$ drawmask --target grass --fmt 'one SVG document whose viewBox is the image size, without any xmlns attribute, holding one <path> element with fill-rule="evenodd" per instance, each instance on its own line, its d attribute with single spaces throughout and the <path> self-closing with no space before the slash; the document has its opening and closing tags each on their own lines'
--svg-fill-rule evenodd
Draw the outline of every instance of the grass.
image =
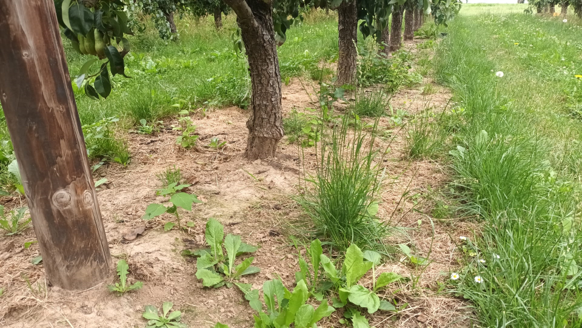
<svg viewBox="0 0 582 328">
<path fill-rule="evenodd" d="M 319 235 L 329 242 L 337 250 L 344 251 L 353 243 L 364 249 L 376 250 L 386 254 L 386 246 L 382 243 L 388 232 L 388 227 L 376 220 L 375 216 L 378 209 L 377 200 L 378 192 L 382 182 L 383 172 L 376 162 L 379 153 L 373 148 L 376 125 L 370 135 L 357 127 L 354 135 L 349 130 L 351 115 L 344 115 L 341 122 L 332 129 L 331 134 L 322 136 L 321 141 L 318 145 L 319 154 L 319 161 L 315 177 L 305 178 L 308 185 L 306 193 L 298 200 L 307 214 L 312 218 Z"/>
<path fill-rule="evenodd" d="M 180 169 L 173 166 L 174 167 L 169 167 L 164 171 L 156 175 L 163 188 L 164 187 L 165 187 L 175 183 L 176 185 L 180 185 L 183 179 L 183 177 Z"/>
<path fill-rule="evenodd" d="M 453 284 L 455 293 L 471 301 L 477 311 L 481 327 L 577 327 L 582 324 L 578 314 L 582 299 L 578 284 L 582 259 L 579 202 L 581 194 L 579 173 L 582 154 L 579 150 L 582 123 L 571 116 L 564 92 L 578 83 L 573 75 L 582 73 L 580 27 L 575 24 L 563 24 L 560 18 L 543 18 L 521 14 L 472 16 L 475 12 L 488 6 L 468 6 L 450 26 L 449 33 L 438 48 L 435 69 L 438 80 L 453 89 L 457 106 L 454 113 L 455 123 L 443 119 L 442 128 L 453 129 L 450 159 L 455 172 L 454 189 L 465 210 L 485 220 L 480 233 L 471 237 L 462 248 L 466 253 L 461 279 Z M 512 12 L 502 6 L 489 12 Z M 494 74 L 502 70 L 505 76 L 501 79 Z M 474 282 L 477 275 L 483 279 L 482 283 Z"/>
<path fill-rule="evenodd" d="M 380 117 L 385 115 L 386 110 L 389 106 L 389 97 L 383 90 L 379 90 L 368 92 L 362 91 L 358 93 L 355 103 L 351 107 L 351 111 L 355 114 L 366 117 Z"/>
<path fill-rule="evenodd" d="M 446 131 L 440 126 L 439 121 L 443 116 L 441 112 L 437 115 L 428 110 L 427 110 L 416 115 L 409 123 L 408 134 L 406 140 L 406 145 L 408 157 L 412 159 L 427 159 L 440 157 L 445 146 L 446 138 Z"/>
</svg>

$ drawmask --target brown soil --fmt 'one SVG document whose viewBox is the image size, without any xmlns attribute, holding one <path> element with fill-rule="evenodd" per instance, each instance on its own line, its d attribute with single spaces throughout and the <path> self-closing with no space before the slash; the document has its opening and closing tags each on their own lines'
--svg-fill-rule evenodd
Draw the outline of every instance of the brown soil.
<svg viewBox="0 0 582 328">
<path fill-rule="evenodd" d="M 242 157 L 246 143 L 247 130 L 244 126 L 249 112 L 233 107 L 212 111 L 205 117 L 193 117 L 200 138 L 198 150 L 183 151 L 175 145 L 176 134 L 169 126 L 177 124 L 177 120 L 165 122 L 167 128 L 155 136 L 128 134 L 133 159 L 127 168 L 111 165 L 98 169 L 95 178 L 106 177 L 109 183 L 99 188 L 98 195 L 114 263 L 120 258 L 126 259 L 130 266 L 130 281 L 143 280 L 144 288 L 118 297 L 108 291 L 105 283 L 86 291 L 66 291 L 48 285 L 41 265 L 32 265 L 31 259 L 40 254 L 36 244 L 24 250 L 24 243 L 35 239 L 32 229 L 17 237 L 0 237 L 0 287 L 5 290 L 0 299 L 0 326 L 9 328 L 32 327 L 144 327 L 146 321 L 140 317 L 146 304 L 161 307 L 163 301 L 172 301 L 175 309 L 183 311 L 183 321 L 191 327 L 212 327 L 219 321 L 233 328 L 253 327 L 252 311 L 236 288 L 205 289 L 195 276 L 195 261 L 180 255 L 181 250 L 201 247 L 204 242 L 204 227 L 207 219 L 213 217 L 225 224 L 225 233 L 239 234 L 245 242 L 259 246 L 254 264 L 262 269 L 259 274 L 245 277 L 243 281 L 259 288 L 265 280 L 281 277 L 288 288 L 292 288 L 298 261 L 296 251 L 288 237 L 293 224 L 302 226 L 302 211 L 291 197 L 297 194 L 302 169 L 301 158 L 306 157 L 306 167 L 313 167 L 313 150 L 308 148 L 301 157 L 298 146 L 282 141 L 277 158 L 250 162 Z M 458 268 L 456 249 L 460 235 L 470 235 L 478 226 L 460 219 L 439 220 L 431 217 L 435 192 L 448 182 L 447 169 L 433 161 L 410 161 L 405 157 L 406 129 L 395 126 L 389 116 L 381 119 L 380 126 L 392 136 L 377 142 L 378 147 L 390 146 L 391 150 L 384 162 L 387 170 L 379 216 L 396 229 L 388 242 L 393 245 L 406 242 L 419 256 L 427 256 L 432 243 L 431 262 L 424 271 L 413 267 L 399 256 L 378 268 L 377 272 L 394 271 L 419 282 L 403 282 L 385 292 L 385 297 L 407 305 L 405 309 L 397 313 L 380 312 L 368 317 L 373 327 L 469 327 L 472 315 L 465 302 L 440 289 L 446 285 L 450 273 Z M 155 175 L 172 166 L 180 168 L 188 183 L 192 184 L 189 191 L 196 194 L 205 203 L 197 205 L 193 213 L 184 214 L 183 219 L 195 222 L 195 227 L 186 232 L 177 231 L 163 232 L 163 224 L 172 218 L 164 217 L 145 223 L 141 218 L 148 203 L 164 201 L 154 193 L 161 186 Z M 422 87 L 399 91 L 392 99 L 392 107 L 415 114 L 430 106 L 441 111 L 451 98 L 446 89 L 431 95 L 422 95 Z M 283 107 L 286 114 L 294 109 L 315 108 L 317 95 L 312 83 L 295 79 L 284 88 Z M 226 148 L 218 152 L 205 147 L 213 137 L 228 141 Z M 133 229 L 145 226 L 145 231 L 133 241 L 124 240 L 123 235 Z M 338 312 L 320 326 L 325 327 L 338 326 Z M 18 205 L 18 200 L 5 198 L 8 207 Z M 434 223 L 434 233 L 430 223 L 431 219 Z"/>
</svg>

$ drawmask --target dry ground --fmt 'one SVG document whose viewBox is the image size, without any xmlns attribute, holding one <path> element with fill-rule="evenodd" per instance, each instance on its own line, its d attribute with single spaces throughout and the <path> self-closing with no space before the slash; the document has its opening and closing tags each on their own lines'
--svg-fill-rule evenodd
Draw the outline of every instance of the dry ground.
<svg viewBox="0 0 582 328">
<path fill-rule="evenodd" d="M 207 117 L 193 116 L 200 138 L 198 150 L 182 151 L 175 146 L 176 135 L 170 127 L 176 120 L 164 122 L 167 128 L 154 137 L 129 133 L 128 138 L 133 158 L 127 169 L 114 165 L 99 168 L 95 178 L 106 177 L 109 183 L 99 188 L 98 195 L 113 259 L 125 258 L 130 266 L 130 280 L 144 281 L 143 289 L 120 297 L 108 292 L 105 283 L 86 291 L 65 291 L 48 285 L 41 265 L 31 265 L 31 259 L 40 254 L 36 244 L 24 250 L 24 243 L 35 239 L 32 229 L 17 237 L 0 237 L 0 287 L 6 290 L 0 298 L 0 326 L 9 328 L 30 327 L 144 327 L 146 322 L 141 317 L 145 305 L 161 306 L 163 301 L 173 301 L 175 309 L 183 311 L 183 321 L 191 327 L 212 327 L 219 321 L 233 328 L 252 327 L 252 311 L 237 288 L 205 289 L 195 277 L 195 264 L 191 259 L 182 257 L 179 251 L 200 247 L 204 241 L 203 231 L 206 220 L 212 216 L 225 224 L 225 233 L 240 234 L 245 242 L 259 246 L 254 265 L 261 268 L 261 273 L 242 279 L 258 288 L 266 280 L 281 276 L 290 289 L 298 269 L 296 252 L 287 235 L 293 231 L 289 223 L 302 224 L 302 211 L 291 197 L 297 194 L 302 167 L 299 147 L 283 140 L 278 157 L 271 160 L 249 162 L 241 156 L 246 145 L 246 127 L 247 111 L 232 107 L 212 111 Z M 405 157 L 406 129 L 395 126 L 387 116 L 379 124 L 391 137 L 376 140 L 378 148 L 390 144 L 391 150 L 384 162 L 388 175 L 385 179 L 379 216 L 396 229 L 387 242 L 391 244 L 408 243 L 418 254 L 427 256 L 432 243 L 431 262 L 423 272 L 411 267 L 398 257 L 382 265 L 377 272 L 392 271 L 413 278 L 386 291 L 385 297 L 407 305 L 400 313 L 378 313 L 369 318 L 372 326 L 381 327 L 469 327 L 471 314 L 467 303 L 448 294 L 445 287 L 450 272 L 458 268 L 456 248 L 459 235 L 469 235 L 477 227 L 470 222 L 455 219 L 441 220 L 434 219 L 434 233 L 430 223 L 435 191 L 447 183 L 447 169 L 432 161 L 410 161 Z M 192 184 L 189 190 L 205 201 L 184 217 L 197 225 L 187 232 L 163 232 L 162 224 L 171 218 L 164 217 L 145 223 L 141 219 L 147 204 L 164 200 L 155 196 L 155 190 L 161 186 L 155 175 L 172 166 L 180 168 L 188 183 Z M 399 91 L 392 99 L 392 107 L 416 114 L 428 106 L 443 110 L 451 96 L 447 90 L 437 87 L 438 93 L 426 96 L 421 94 L 421 86 Z M 286 115 L 295 108 L 316 107 L 314 90 L 308 81 L 293 80 L 284 90 L 283 104 Z M 227 147 L 219 152 L 204 147 L 213 136 L 228 141 Z M 135 228 L 145 230 L 135 240 L 125 240 L 123 235 Z M 313 167 L 313 149 L 305 149 L 305 168 Z M 339 327 L 337 313 L 323 327 Z M 4 198 L 7 207 L 19 205 L 20 199 Z"/>
</svg>

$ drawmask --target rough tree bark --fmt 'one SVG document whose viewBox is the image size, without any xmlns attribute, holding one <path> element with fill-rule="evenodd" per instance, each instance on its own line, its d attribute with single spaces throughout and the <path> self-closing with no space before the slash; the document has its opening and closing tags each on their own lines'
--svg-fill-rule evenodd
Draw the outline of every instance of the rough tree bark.
<svg viewBox="0 0 582 328">
<path fill-rule="evenodd" d="M 356 0 L 352 0 L 350 1 L 343 1 L 337 9 L 338 11 L 338 26 L 339 48 L 338 71 L 337 85 L 351 84 L 355 84 L 357 75 L 357 50 L 356 46 L 357 42 L 357 28 L 358 24 Z"/>
<path fill-rule="evenodd" d="M 393 52 L 399 50 L 401 46 L 402 28 L 402 23 L 403 9 L 397 7 L 393 9 L 391 26 L 390 41 L 390 52 Z"/>
<path fill-rule="evenodd" d="M 215 8 L 213 13 L 214 17 L 215 26 L 217 30 L 220 30 L 222 27 L 223 26 L 222 21 L 222 10 L 221 12 L 220 8 Z"/>
<path fill-rule="evenodd" d="M 249 132 L 246 153 L 246 157 L 251 160 L 271 157 L 275 155 L 278 143 L 283 136 L 282 117 L 282 104 L 281 81 L 272 14 L 272 5 L 270 1 L 258 0 L 224 0 L 237 14 L 237 22 L 241 30 L 241 34 L 248 60 L 252 86 L 251 105 L 251 114 L 247 124 Z"/>
<path fill-rule="evenodd" d="M 96 285 L 110 276 L 111 259 L 86 153 L 85 145 L 59 31 L 53 0 L 1 0 L 0 5 L 0 67 L 0 98 L 18 162 L 27 200 L 47 277 L 51 284 L 66 289 L 85 289 Z"/>
<path fill-rule="evenodd" d="M 565 1 L 561 3 L 561 16 L 565 16 L 566 18 L 569 5 L 569 1 Z"/>
<path fill-rule="evenodd" d="M 555 12 L 555 4 L 550 4 L 549 11 L 549 13 L 553 15 Z"/>
<path fill-rule="evenodd" d="M 383 47 L 381 51 L 387 58 L 390 52 L 389 47 L 390 49 L 390 41 L 389 43 L 390 37 L 390 24 L 387 24 L 385 28 L 382 31 L 380 37 L 380 42 L 382 47 Z"/>
<path fill-rule="evenodd" d="M 420 13 L 421 9 L 417 8 L 416 8 L 413 13 L 413 30 L 416 31 L 420 28 Z"/>
<path fill-rule="evenodd" d="M 170 29 L 172 34 L 176 34 L 177 32 L 177 28 L 174 21 L 174 12 L 164 13 L 166 19 L 170 26 Z"/>
<path fill-rule="evenodd" d="M 404 40 L 413 40 L 414 36 L 414 13 L 413 15 L 414 9 L 406 9 L 404 17 L 405 22 L 404 36 Z"/>
</svg>

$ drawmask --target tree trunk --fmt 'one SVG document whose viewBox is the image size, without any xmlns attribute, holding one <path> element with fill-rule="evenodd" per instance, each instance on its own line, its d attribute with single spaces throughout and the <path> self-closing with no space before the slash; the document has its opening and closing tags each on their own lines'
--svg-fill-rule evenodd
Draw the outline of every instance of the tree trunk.
<svg viewBox="0 0 582 328">
<path fill-rule="evenodd" d="M 550 4 L 549 11 L 549 13 L 553 15 L 555 12 L 555 6 L 554 4 Z"/>
<path fill-rule="evenodd" d="M 414 36 L 414 18 L 413 20 L 414 14 L 413 15 L 414 10 L 412 9 L 406 9 L 404 18 L 405 22 L 404 39 L 405 40 L 413 40 Z"/>
<path fill-rule="evenodd" d="M 548 13 L 549 11 L 549 4 L 545 4 L 547 5 L 544 5 L 543 9 L 543 13 Z"/>
<path fill-rule="evenodd" d="M 382 30 L 380 38 L 380 42 L 382 47 L 383 47 L 381 51 L 387 58 L 390 52 L 390 44 L 389 40 L 390 36 L 390 24 L 387 23 L 385 28 Z"/>
<path fill-rule="evenodd" d="M 393 9 L 391 26 L 390 43 L 390 52 L 394 52 L 400 49 L 401 45 L 402 29 L 402 19 L 403 9 L 397 7 Z"/>
<path fill-rule="evenodd" d="M 420 8 L 416 8 L 414 11 L 413 18 L 414 31 L 416 31 L 420 29 L 420 20 L 421 10 Z"/>
<path fill-rule="evenodd" d="M 227 4 L 233 8 L 237 15 L 237 21 L 241 29 L 241 35 L 245 48 L 248 60 L 252 86 L 251 105 L 251 114 L 247 123 L 249 133 L 246 152 L 246 157 L 251 160 L 262 159 L 275 156 L 278 143 L 283 136 L 282 117 L 282 101 L 281 82 L 279 65 L 272 14 L 271 2 L 260 0 L 225 0 Z"/>
<path fill-rule="evenodd" d="M 166 19 L 169 24 L 172 35 L 177 33 L 177 28 L 174 21 L 174 12 L 169 12 L 171 13 L 166 13 L 165 16 Z"/>
<path fill-rule="evenodd" d="M 217 30 L 220 30 L 222 27 L 223 26 L 222 21 L 222 11 L 219 9 L 221 8 L 215 8 L 213 13 L 214 15 L 214 19 L 215 25 Z"/>
<path fill-rule="evenodd" d="M 357 75 L 357 26 L 358 24 L 356 0 L 353 0 L 349 2 L 343 2 L 338 8 L 338 25 L 339 47 L 338 71 L 337 85 L 351 84 L 355 84 Z"/>
<path fill-rule="evenodd" d="M 537 10 L 537 14 L 541 14 L 542 12 L 542 7 L 541 6 L 537 6 L 536 8 Z"/>
<path fill-rule="evenodd" d="M 0 67 L 0 98 L 17 159 L 47 278 L 52 285 L 67 289 L 86 289 L 96 285 L 110 276 L 111 259 L 89 165 L 84 141 L 59 30 L 53 0 L 1 0 L 0 5 Z"/>
<path fill-rule="evenodd" d="M 562 2 L 561 5 L 561 16 L 567 17 L 565 16 L 567 16 L 568 6 L 569 6 L 569 2 Z"/>
</svg>

